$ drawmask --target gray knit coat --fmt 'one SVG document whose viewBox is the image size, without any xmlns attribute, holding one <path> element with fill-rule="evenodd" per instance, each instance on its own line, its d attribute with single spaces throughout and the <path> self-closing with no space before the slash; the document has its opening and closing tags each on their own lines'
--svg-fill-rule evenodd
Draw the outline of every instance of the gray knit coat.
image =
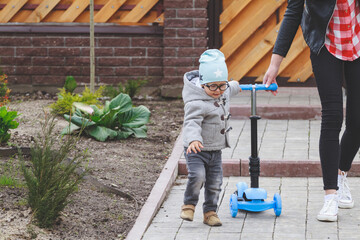
<svg viewBox="0 0 360 240">
<path fill-rule="evenodd" d="M 220 98 L 215 99 L 206 94 L 203 88 L 201 88 L 198 82 L 199 74 L 199 70 L 189 72 L 185 73 L 184 78 L 184 85 L 182 93 L 183 100 L 185 104 L 184 108 L 183 141 L 184 147 L 188 147 L 191 142 L 196 141 L 200 141 L 204 147 L 201 151 L 212 151 L 219 150 L 230 147 L 228 133 L 231 129 L 229 126 L 229 117 L 230 119 L 229 110 L 230 106 L 229 99 L 240 92 L 240 87 L 238 81 L 229 81 L 229 87 Z"/>
</svg>

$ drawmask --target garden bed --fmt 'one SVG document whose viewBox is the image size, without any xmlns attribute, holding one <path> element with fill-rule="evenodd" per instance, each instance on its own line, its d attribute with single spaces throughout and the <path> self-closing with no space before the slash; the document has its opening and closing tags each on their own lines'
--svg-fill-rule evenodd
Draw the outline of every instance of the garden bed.
<svg viewBox="0 0 360 240">
<path fill-rule="evenodd" d="M 80 186 L 78 190 L 71 198 L 72 202 L 66 207 L 55 226 L 51 229 L 41 229 L 29 223 L 31 219 L 31 212 L 26 202 L 26 187 L 8 187 L 0 186 L 0 239 L 27 239 L 31 238 L 44 239 L 123 239 L 132 227 L 137 217 L 171 152 L 174 143 L 181 130 L 183 118 L 183 104 L 181 100 L 133 100 L 134 105 L 145 105 L 151 112 L 150 122 L 148 126 L 148 137 L 144 139 L 130 138 L 126 140 L 101 142 L 83 136 L 77 146 L 79 152 L 87 149 L 90 154 L 88 164 L 90 171 L 87 178 Z M 39 121 L 43 121 L 45 108 L 54 101 L 51 96 L 39 95 L 22 97 L 10 104 L 10 109 L 17 111 L 21 114 L 18 119 L 20 124 L 18 128 L 11 131 L 12 135 L 10 141 L 23 147 L 29 147 L 40 129 Z M 6 171 L 21 179 L 20 171 L 17 167 L 19 163 L 17 157 L 9 157 L 3 156 L 0 161 L 0 176 Z M 57 118 L 56 132 L 60 132 L 68 124 L 63 118 Z"/>
</svg>

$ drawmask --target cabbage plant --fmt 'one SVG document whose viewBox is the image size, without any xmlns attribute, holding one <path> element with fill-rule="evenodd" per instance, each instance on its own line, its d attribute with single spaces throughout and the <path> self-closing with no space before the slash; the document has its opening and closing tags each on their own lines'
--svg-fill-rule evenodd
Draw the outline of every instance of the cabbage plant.
<svg viewBox="0 0 360 240">
<path fill-rule="evenodd" d="M 71 134 L 76 131 L 82 130 L 81 132 L 86 134 L 94 138 L 99 141 L 105 141 L 109 139 L 125 139 L 131 136 L 138 138 L 143 138 L 147 137 L 147 129 L 146 125 L 149 121 L 150 115 L 150 111 L 144 106 L 133 107 L 131 99 L 129 95 L 121 93 L 110 101 L 106 101 L 104 107 L 101 109 L 94 105 L 87 105 L 83 103 L 73 103 L 75 110 L 73 115 L 69 115 L 65 114 L 64 116 L 66 120 L 70 121 L 70 125 L 62 130 L 62 134 Z"/>
</svg>

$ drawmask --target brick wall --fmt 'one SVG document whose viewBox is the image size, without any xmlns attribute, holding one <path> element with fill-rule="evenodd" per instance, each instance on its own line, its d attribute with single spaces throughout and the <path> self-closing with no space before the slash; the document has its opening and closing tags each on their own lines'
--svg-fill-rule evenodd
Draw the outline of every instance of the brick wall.
<svg viewBox="0 0 360 240">
<path fill-rule="evenodd" d="M 183 73 L 198 68 L 198 59 L 200 55 L 207 47 L 207 29 L 208 25 L 207 14 L 208 0 L 163 0 L 164 6 L 165 19 L 163 27 L 149 26 L 155 31 L 141 32 L 136 32 L 137 27 L 127 27 L 127 32 L 113 32 L 99 33 L 95 34 L 96 78 L 96 84 L 116 84 L 127 80 L 140 78 L 150 80 L 146 86 L 161 89 L 162 96 L 179 97 L 181 93 Z M 0 67 L 9 77 L 9 84 L 13 91 L 32 91 L 36 90 L 57 91 L 57 87 L 62 87 L 66 76 L 71 75 L 80 83 L 88 84 L 90 80 L 89 35 L 87 26 L 80 31 L 74 31 L 74 27 L 54 25 L 54 27 L 41 23 L 37 25 L 29 25 L 23 24 L 23 30 L 18 30 L 18 26 L 0 25 Z M 111 29 L 117 29 L 122 27 L 116 26 Z M 41 26 L 46 27 L 45 31 Z"/>
<path fill-rule="evenodd" d="M 207 29 L 208 25 L 207 14 L 207 10 L 208 0 L 164 0 L 165 16 L 163 37 L 164 45 L 163 69 L 162 94 L 164 96 L 176 96 L 176 94 L 181 94 L 181 90 L 183 82 L 183 76 L 185 72 L 199 68 L 198 67 L 198 59 L 200 55 L 207 47 L 208 42 L 207 37 Z"/>
<path fill-rule="evenodd" d="M 40 87 L 44 88 L 59 87 L 63 86 L 65 76 L 72 75 L 80 83 L 89 83 L 90 70 L 89 63 L 90 65 L 89 34 L 70 33 L 64 34 L 11 34 L 1 34 L 0 39 L 0 66 L 5 73 L 9 76 L 9 83 L 12 88 L 16 88 L 20 86 L 26 87 L 27 92 L 31 88 L 35 89 Z M 96 76 L 95 80 L 97 84 L 113 84 L 130 79 L 145 78 L 149 80 L 149 85 L 154 86 L 159 86 L 163 75 L 162 70 L 162 62 L 163 48 L 162 35 L 158 36 L 132 35 L 125 36 L 114 34 L 97 34 L 95 38 L 96 72 Z"/>
</svg>

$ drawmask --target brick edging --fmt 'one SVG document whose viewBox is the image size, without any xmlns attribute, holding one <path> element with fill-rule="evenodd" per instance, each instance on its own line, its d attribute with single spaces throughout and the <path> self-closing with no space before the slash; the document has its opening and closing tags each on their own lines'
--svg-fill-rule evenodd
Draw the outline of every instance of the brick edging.
<svg viewBox="0 0 360 240">
<path fill-rule="evenodd" d="M 136 220 L 135 224 L 127 235 L 126 240 L 137 240 L 141 239 L 164 200 L 171 188 L 178 174 L 178 161 L 183 151 L 182 142 L 182 138 L 180 134 L 175 143 L 171 154 L 160 175 L 155 184 L 148 198 L 142 208 L 139 215 Z"/>
</svg>

